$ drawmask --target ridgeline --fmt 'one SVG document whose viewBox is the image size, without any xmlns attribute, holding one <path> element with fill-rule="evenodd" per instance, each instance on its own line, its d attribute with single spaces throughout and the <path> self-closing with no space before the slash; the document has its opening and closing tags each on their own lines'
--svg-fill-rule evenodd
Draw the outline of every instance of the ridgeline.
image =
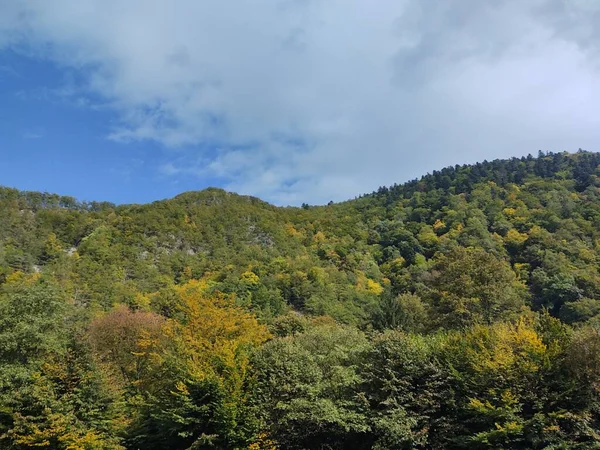
<svg viewBox="0 0 600 450">
<path fill-rule="evenodd" d="M 105 202 L 82 203 L 70 197 L 0 188 L 0 447 L 10 449 L 242 449 L 444 449 L 448 448 L 585 449 L 600 447 L 600 154 L 583 151 L 575 153 L 553 153 L 444 168 L 415 180 L 328 206 L 276 207 L 258 199 L 211 188 L 144 205 L 115 205 Z"/>
</svg>

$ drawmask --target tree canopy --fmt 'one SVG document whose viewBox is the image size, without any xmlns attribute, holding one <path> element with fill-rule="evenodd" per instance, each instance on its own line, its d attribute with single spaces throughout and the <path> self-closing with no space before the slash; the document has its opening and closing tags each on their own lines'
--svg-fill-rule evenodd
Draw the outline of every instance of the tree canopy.
<svg viewBox="0 0 600 450">
<path fill-rule="evenodd" d="M 257 199 L 212 188 L 145 205 L 115 205 L 104 202 L 82 203 L 70 197 L 0 188 L 0 447 L 10 449 L 344 449 L 443 449 L 447 448 L 600 449 L 600 154 L 581 151 L 574 153 L 552 153 L 445 168 L 409 182 L 380 189 L 346 202 L 320 206 L 276 207 Z"/>
</svg>

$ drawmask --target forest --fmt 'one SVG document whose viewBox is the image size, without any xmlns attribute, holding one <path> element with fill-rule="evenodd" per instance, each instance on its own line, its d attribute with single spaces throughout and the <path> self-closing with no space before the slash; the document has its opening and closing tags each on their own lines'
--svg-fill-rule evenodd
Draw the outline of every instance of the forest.
<svg viewBox="0 0 600 450">
<path fill-rule="evenodd" d="M 81 202 L 71 197 L 0 187 L 0 449 L 112 450 L 205 449 L 600 449 L 600 154 L 579 150 L 448 167 L 403 184 L 386 187 L 348 201 L 321 206 L 277 207 L 257 199 L 212 188 L 142 205 L 116 205 L 106 202 Z"/>
</svg>

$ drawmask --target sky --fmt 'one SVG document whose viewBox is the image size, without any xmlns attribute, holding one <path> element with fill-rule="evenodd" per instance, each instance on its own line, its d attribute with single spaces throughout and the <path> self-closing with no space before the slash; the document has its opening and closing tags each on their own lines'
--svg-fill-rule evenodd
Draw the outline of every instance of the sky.
<svg viewBox="0 0 600 450">
<path fill-rule="evenodd" d="M 382 186 L 404 182 L 445 166 L 550 151 L 600 150 L 600 2 L 593 0 L 155 0 L 1 0 L 0 5 L 0 185 L 71 195 L 79 199 L 131 203 L 148 202 L 211 186 L 258 197 L 278 205 L 318 204 L 349 199 Z"/>
</svg>

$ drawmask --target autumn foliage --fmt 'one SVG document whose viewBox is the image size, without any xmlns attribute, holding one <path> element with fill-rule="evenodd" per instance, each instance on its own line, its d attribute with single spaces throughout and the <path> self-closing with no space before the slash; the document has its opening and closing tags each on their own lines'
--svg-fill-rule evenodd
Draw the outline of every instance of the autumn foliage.
<svg viewBox="0 0 600 450">
<path fill-rule="evenodd" d="M 0 188 L 0 448 L 9 450 L 316 449 L 514 449 L 600 449 L 600 155 L 583 151 L 573 154 L 555 153 L 452 167 L 336 205 L 277 208 L 255 198 L 209 189 L 146 205 L 112 205 L 108 203 L 80 203 L 69 197 Z"/>
</svg>

